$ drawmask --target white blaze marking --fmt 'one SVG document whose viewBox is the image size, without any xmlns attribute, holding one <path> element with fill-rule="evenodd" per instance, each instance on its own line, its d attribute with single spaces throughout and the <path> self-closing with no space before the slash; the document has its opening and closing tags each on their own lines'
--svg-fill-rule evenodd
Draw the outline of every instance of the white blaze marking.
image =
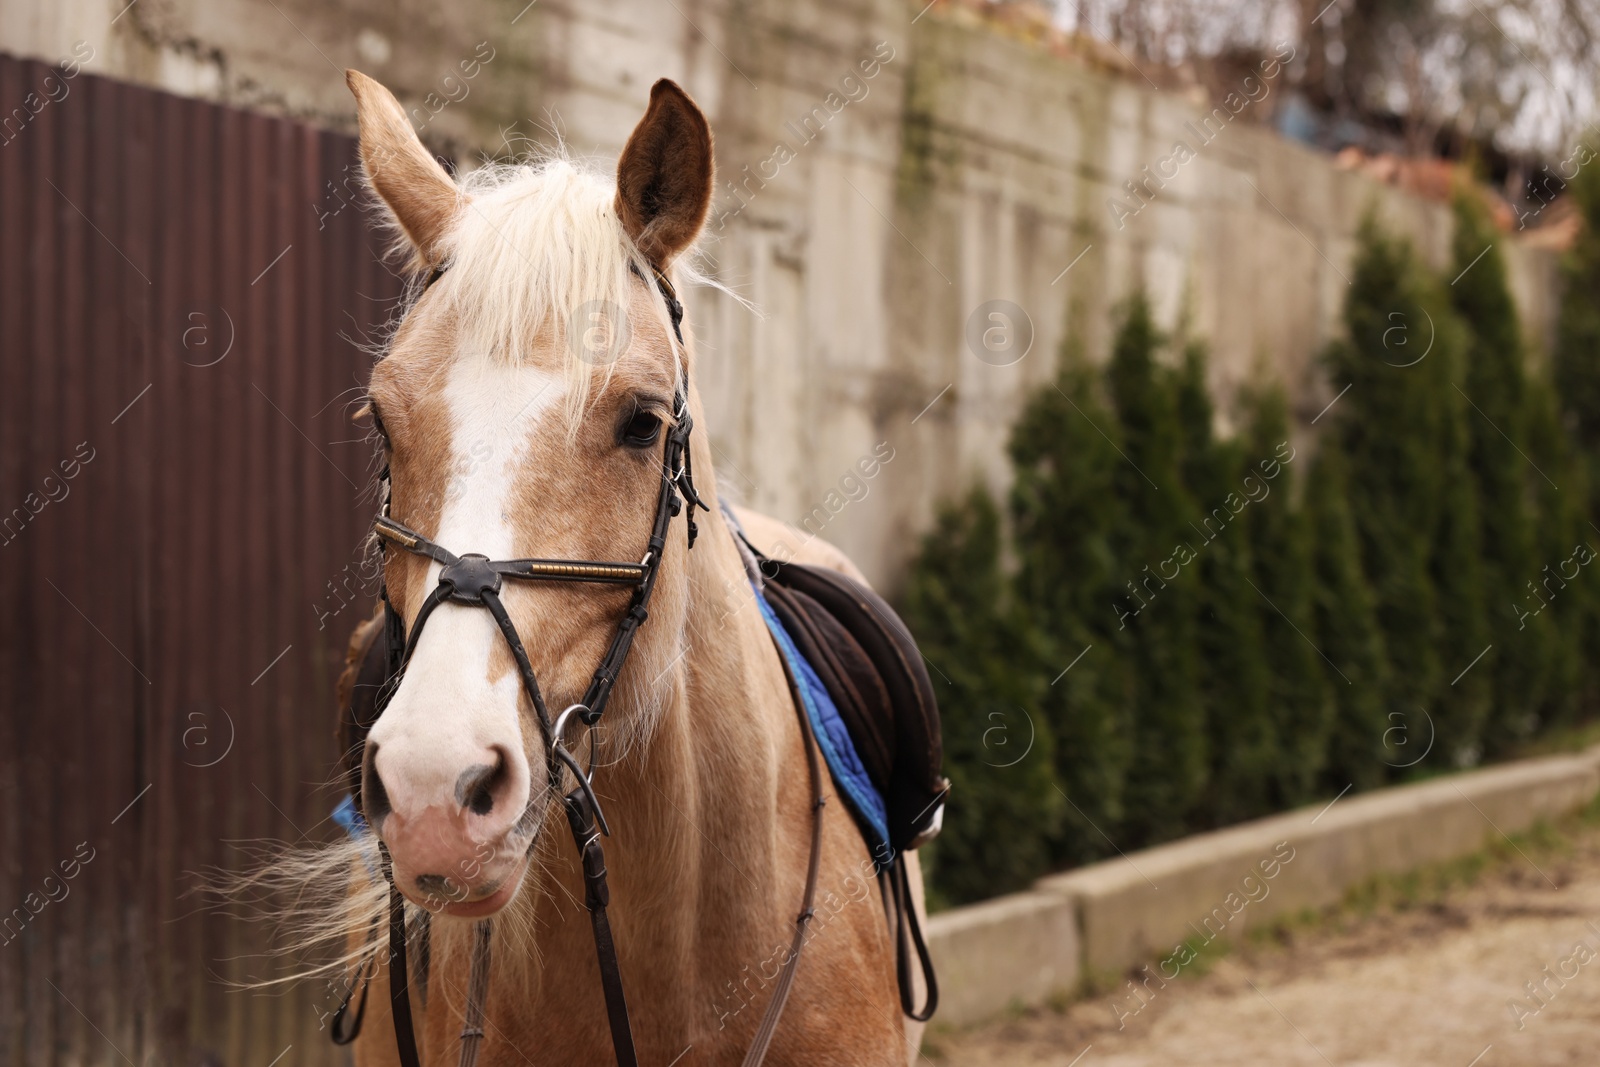
<svg viewBox="0 0 1600 1067">
<path fill-rule="evenodd" d="M 431 614 L 400 688 L 370 735 L 379 746 L 384 783 L 397 813 L 454 804 L 455 783 L 463 770 L 480 761 L 485 748 L 497 745 L 514 754 L 522 751 L 518 709 L 522 683 L 512 671 L 489 683 L 489 655 L 503 640 L 490 613 L 480 607 L 445 602 Z M 496 560 L 516 557 L 516 532 L 509 519 L 519 469 L 523 468 L 530 438 L 542 415 L 558 403 L 565 391 L 557 376 L 535 370 L 501 365 L 484 358 L 461 357 L 449 372 L 445 390 L 451 417 L 450 460 L 439 527 L 432 540 L 456 555 L 479 553 Z M 421 593 L 431 592 L 443 567 L 431 562 Z"/>
</svg>

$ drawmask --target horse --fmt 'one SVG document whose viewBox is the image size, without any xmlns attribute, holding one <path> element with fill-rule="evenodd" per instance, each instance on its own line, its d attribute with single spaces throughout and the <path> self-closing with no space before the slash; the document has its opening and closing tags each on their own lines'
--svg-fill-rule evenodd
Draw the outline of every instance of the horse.
<svg viewBox="0 0 1600 1067">
<path fill-rule="evenodd" d="M 591 754 L 593 804 L 602 811 L 609 922 L 640 1063 L 741 1063 L 775 994 L 802 903 L 816 826 L 815 902 L 784 1010 L 766 1053 L 767 1064 L 904 1064 L 917 1058 L 922 1026 L 904 1016 L 896 993 L 895 946 L 865 841 L 841 803 L 815 803 L 812 740 L 757 600 L 740 534 L 761 551 L 861 576 L 841 551 L 784 523 L 720 501 L 703 422 L 692 321 L 674 295 L 680 286 L 712 283 L 692 266 L 713 192 L 713 133 L 697 104 L 673 81 L 658 80 L 611 176 L 574 163 L 561 151 L 452 178 L 422 144 L 394 96 L 377 81 L 350 70 L 365 177 L 397 245 L 419 278 L 371 375 L 366 407 L 383 455 L 383 584 L 388 610 L 411 638 L 404 670 L 357 756 L 366 844 L 342 855 L 344 958 L 371 970 L 354 1057 L 360 1066 L 402 1063 L 390 1005 L 413 1014 L 422 1062 L 453 1063 L 465 1020 L 481 1065 L 611 1062 L 614 1038 L 585 896 L 591 887 L 565 824 L 562 792 L 578 775 L 567 749 Z M 654 584 L 599 724 L 548 727 L 525 679 L 551 708 L 580 708 L 631 604 L 628 586 L 509 580 L 494 598 L 506 617 L 452 600 L 428 603 L 449 560 L 636 561 L 642 554 Z M 413 929 L 428 914 L 426 994 L 406 987 L 372 935 L 393 892 Z M 474 976 L 475 944 L 491 918 L 494 950 Z M 906 859 L 917 911 L 923 903 L 915 854 Z M 675 440 L 684 446 L 678 469 L 663 469 Z M 429 559 L 416 545 L 449 548 Z"/>
</svg>

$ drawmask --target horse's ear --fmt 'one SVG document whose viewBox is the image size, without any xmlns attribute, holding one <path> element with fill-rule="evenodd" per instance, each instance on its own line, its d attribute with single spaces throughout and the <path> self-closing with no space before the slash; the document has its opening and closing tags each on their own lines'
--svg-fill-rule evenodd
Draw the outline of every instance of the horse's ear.
<svg viewBox="0 0 1600 1067">
<path fill-rule="evenodd" d="M 387 88 L 359 71 L 346 70 L 346 82 L 356 98 L 360 135 L 360 155 L 368 179 L 414 247 L 419 265 L 436 266 L 443 260 L 442 242 L 451 229 L 464 201 L 446 172 L 422 144 L 399 102 Z"/>
<path fill-rule="evenodd" d="M 629 139 L 618 162 L 616 207 L 625 230 L 642 254 L 661 269 L 695 240 L 705 221 L 711 201 L 714 170 L 712 136 L 707 119 L 688 95 L 673 81 L 663 78 L 654 84 L 648 109 Z"/>
</svg>

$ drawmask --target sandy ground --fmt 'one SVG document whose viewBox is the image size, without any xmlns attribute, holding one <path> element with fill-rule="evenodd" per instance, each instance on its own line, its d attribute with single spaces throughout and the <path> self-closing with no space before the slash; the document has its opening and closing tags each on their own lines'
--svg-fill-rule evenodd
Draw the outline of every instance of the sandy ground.
<svg viewBox="0 0 1600 1067">
<path fill-rule="evenodd" d="M 964 1032 L 934 1032 L 924 1046 L 934 1065 L 1124 1067 L 1155 1064 L 1242 1067 L 1519 1067 L 1600 1064 L 1600 829 L 1567 827 L 1559 841 L 1523 845 L 1525 855 L 1508 848 L 1472 880 L 1441 889 L 1425 888 L 1408 903 L 1394 886 L 1377 902 L 1236 947 L 1201 975 L 1170 982 L 1118 1028 L 1113 1002 L 1128 1010 L 1138 1004 L 1126 987 L 1101 992 L 1061 1010 L 1041 1009 Z M 1536 1001 L 1524 986 L 1531 981 L 1540 995 Z"/>
</svg>

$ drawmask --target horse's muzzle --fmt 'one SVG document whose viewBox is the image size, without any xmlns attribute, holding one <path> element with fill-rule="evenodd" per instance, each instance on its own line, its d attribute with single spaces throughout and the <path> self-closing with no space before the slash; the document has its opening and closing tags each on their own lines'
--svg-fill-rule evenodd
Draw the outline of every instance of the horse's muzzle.
<svg viewBox="0 0 1600 1067">
<path fill-rule="evenodd" d="M 392 813 L 385 821 L 382 837 L 391 859 L 393 881 L 411 902 L 435 914 L 479 918 L 494 914 L 514 897 L 526 872 L 529 837 L 511 832 L 492 842 L 476 841 L 466 834 L 459 814 L 434 808 L 410 819 Z"/>
<path fill-rule="evenodd" d="M 437 738 L 412 737 L 403 731 L 380 742 L 369 738 L 363 769 L 363 801 L 366 817 L 389 851 L 395 883 L 409 900 L 431 912 L 480 916 L 494 913 L 514 896 L 525 869 L 524 861 L 532 835 L 525 816 L 528 776 L 525 757 L 494 746 L 468 751 Z"/>
</svg>

